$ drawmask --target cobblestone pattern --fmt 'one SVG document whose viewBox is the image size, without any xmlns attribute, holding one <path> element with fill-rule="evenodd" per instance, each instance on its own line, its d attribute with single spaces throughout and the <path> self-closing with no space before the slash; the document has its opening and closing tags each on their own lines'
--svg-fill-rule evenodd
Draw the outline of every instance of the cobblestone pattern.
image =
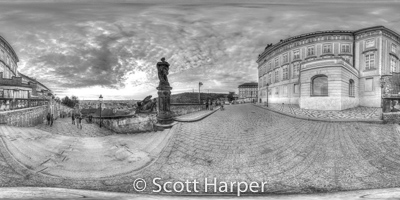
<svg viewBox="0 0 400 200">
<path fill-rule="evenodd" d="M 374 119 L 378 120 L 381 118 L 382 114 L 381 108 L 363 107 L 359 107 L 338 111 L 313 110 L 307 109 L 302 109 L 296 104 L 269 104 L 269 108 L 282 112 L 302 117 L 314 118 L 325 119 Z M 262 104 L 263 107 L 266 107 L 266 105 Z"/>
<path fill-rule="evenodd" d="M 396 187 L 400 187 L 400 135 L 397 124 L 334 123 L 303 120 L 282 115 L 250 105 L 235 105 L 226 107 L 225 111 L 219 111 L 200 121 L 193 123 L 181 123 L 177 125 L 175 134 L 154 163 L 138 173 L 100 180 L 81 180 L 59 179 L 41 176 L 37 174 L 27 174 L 22 169 L 17 172 L 18 165 L 9 158 L 5 160 L 0 157 L 1 179 L 2 186 L 44 186 L 89 189 L 112 191 L 133 192 L 132 183 L 136 178 L 144 178 L 148 184 L 148 188 L 144 191 L 150 193 L 153 188 L 151 184 L 153 178 L 162 178 L 161 182 L 172 181 L 199 180 L 202 186 L 204 178 L 216 178 L 220 181 L 227 181 L 266 182 L 266 193 L 309 193 L 361 189 Z M 4 157 L 8 156 L 3 146 L 0 150 Z"/>
<path fill-rule="evenodd" d="M 82 120 L 82 129 L 78 129 L 76 123 L 74 126 L 72 123 L 72 119 L 70 118 L 59 118 L 59 119 L 53 121 L 53 126 L 50 126 L 45 123 L 37 125 L 35 128 L 37 128 L 41 130 L 55 134 L 65 135 L 69 136 L 86 137 L 94 137 L 110 135 L 115 134 L 113 131 L 109 130 L 105 127 L 101 128 L 97 124 L 93 123 L 87 123 L 86 120 Z"/>
<path fill-rule="evenodd" d="M 175 117 L 175 119 L 182 120 L 195 120 L 211 113 L 212 112 L 214 111 L 212 110 L 203 110 L 199 111 L 187 114 L 180 116 Z M 216 107 L 215 109 L 217 109 Z"/>
</svg>

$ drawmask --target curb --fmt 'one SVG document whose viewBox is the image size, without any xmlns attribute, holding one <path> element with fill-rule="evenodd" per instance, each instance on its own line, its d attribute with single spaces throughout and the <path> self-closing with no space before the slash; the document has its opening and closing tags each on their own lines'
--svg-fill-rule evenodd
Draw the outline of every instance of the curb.
<svg viewBox="0 0 400 200">
<path fill-rule="evenodd" d="M 172 118 L 176 121 L 181 122 L 196 122 L 201 120 L 205 118 L 219 110 L 221 107 L 218 107 L 218 108 L 209 113 L 194 119 L 185 120 L 181 120 L 176 118 Z"/>
<path fill-rule="evenodd" d="M 254 106 L 268 110 L 276 113 L 291 117 L 299 119 L 312 121 L 331 122 L 357 122 L 368 123 L 379 124 L 383 124 L 386 123 L 382 120 L 377 120 L 359 119 L 324 119 L 308 117 L 304 117 L 290 114 L 274 110 L 275 109 L 272 109 L 253 104 L 253 106 Z"/>
</svg>

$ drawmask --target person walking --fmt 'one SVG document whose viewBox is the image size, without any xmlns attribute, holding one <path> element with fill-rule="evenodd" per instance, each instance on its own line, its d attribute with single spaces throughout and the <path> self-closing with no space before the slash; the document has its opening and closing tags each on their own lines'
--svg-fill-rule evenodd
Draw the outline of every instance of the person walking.
<svg viewBox="0 0 400 200">
<path fill-rule="evenodd" d="M 72 124 L 75 125 L 75 116 L 73 112 L 72 115 Z"/>
<path fill-rule="evenodd" d="M 210 110 L 213 110 L 213 101 L 210 101 Z"/>
<path fill-rule="evenodd" d="M 50 126 L 54 125 L 53 124 L 54 118 L 53 114 L 51 114 L 50 121 Z"/>
<path fill-rule="evenodd" d="M 47 121 L 47 125 L 50 125 L 50 113 L 48 113 L 46 117 Z"/>
<path fill-rule="evenodd" d="M 77 114 L 76 119 L 75 117 L 77 127 L 79 130 L 79 121 L 80 115 Z"/>
<path fill-rule="evenodd" d="M 83 115 L 79 116 L 78 121 L 78 128 L 81 129 L 82 129 L 82 116 Z"/>
<path fill-rule="evenodd" d="M 209 103 L 210 102 L 206 101 L 206 110 L 210 109 L 209 108 Z"/>
</svg>

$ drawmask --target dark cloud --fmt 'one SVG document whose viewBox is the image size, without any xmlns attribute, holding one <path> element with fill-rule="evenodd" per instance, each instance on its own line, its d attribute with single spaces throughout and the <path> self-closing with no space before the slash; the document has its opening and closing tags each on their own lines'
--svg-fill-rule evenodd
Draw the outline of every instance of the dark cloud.
<svg viewBox="0 0 400 200">
<path fill-rule="evenodd" d="M 397 11 L 400 7 L 399 3 L 373 4 L 320 3 L 324 1 L 310 1 L 298 3 L 296 1 L 270 2 L 255 1 L 244 3 L 237 1 L 220 1 L 200 1 L 182 2 L 176 1 L 172 4 L 156 1 L 132 1 L 125 3 L 17 3 L 0 3 L 0 33 L 12 44 L 20 58 L 20 71 L 39 80 L 50 87 L 61 91 L 69 89 L 82 89 L 94 87 L 110 88 L 116 91 L 115 96 L 119 96 L 118 91 L 128 88 L 140 88 L 140 93 L 125 95 L 134 98 L 141 98 L 148 93 L 154 93 L 158 81 L 155 65 L 161 57 L 166 57 L 171 66 L 169 78 L 175 91 L 191 90 L 196 87 L 199 81 L 204 82 L 204 87 L 217 91 L 234 91 L 241 82 L 257 81 L 257 70 L 256 59 L 268 43 L 276 43 L 281 39 L 313 31 L 338 29 L 353 30 L 381 24 L 400 33 L 400 15 Z"/>
</svg>

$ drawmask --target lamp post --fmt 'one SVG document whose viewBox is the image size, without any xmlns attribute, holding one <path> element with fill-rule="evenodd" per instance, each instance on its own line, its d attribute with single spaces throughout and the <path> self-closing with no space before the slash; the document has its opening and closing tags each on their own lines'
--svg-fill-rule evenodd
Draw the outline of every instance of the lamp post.
<svg viewBox="0 0 400 200">
<path fill-rule="evenodd" d="M 101 109 L 103 98 L 101 94 L 99 98 L 100 108 L 100 129 L 102 126 L 102 120 L 101 116 L 102 108 Z"/>
<path fill-rule="evenodd" d="M 269 84 L 268 83 L 266 84 L 267 90 L 267 108 L 268 106 L 269 92 L 269 88 L 268 90 Z"/>
<path fill-rule="evenodd" d="M 199 104 L 201 104 L 200 91 L 200 87 L 204 84 L 201 82 L 199 82 Z"/>
</svg>

